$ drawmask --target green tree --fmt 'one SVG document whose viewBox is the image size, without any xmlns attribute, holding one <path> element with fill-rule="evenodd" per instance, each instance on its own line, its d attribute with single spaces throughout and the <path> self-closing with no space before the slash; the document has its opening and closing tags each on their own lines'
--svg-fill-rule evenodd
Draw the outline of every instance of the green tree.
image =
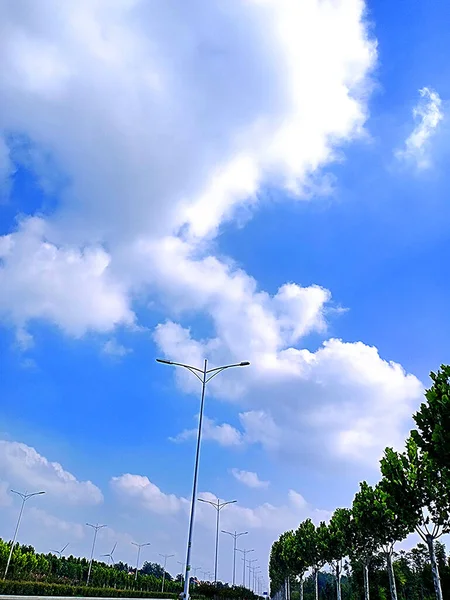
<svg viewBox="0 0 450 600">
<path fill-rule="evenodd" d="M 447 481 L 447 491 L 450 495 L 450 366 L 442 365 L 437 373 L 431 372 L 430 377 L 432 381 L 432 386 L 425 393 L 426 402 L 422 403 L 419 409 L 413 417 L 416 423 L 418 431 L 414 430 L 410 433 L 422 452 L 426 452 L 431 461 Z"/>
<path fill-rule="evenodd" d="M 364 594 L 365 600 L 369 600 L 370 595 L 369 578 L 369 565 L 373 556 L 378 550 L 383 542 L 378 527 L 379 519 L 377 515 L 374 515 L 375 497 L 375 489 L 364 481 L 360 485 L 360 490 L 355 496 L 352 507 L 353 524 L 352 539 L 352 546 L 350 554 L 353 560 L 357 560 L 361 561 L 363 569 L 364 585 Z"/>
<path fill-rule="evenodd" d="M 383 476 L 380 484 L 388 495 L 390 505 L 407 527 L 417 532 L 427 545 L 430 559 L 435 593 L 437 600 L 443 600 L 439 571 L 435 553 L 435 540 L 450 530 L 449 525 L 449 508 L 447 500 L 447 486 L 446 481 L 434 467 L 426 452 L 421 452 L 412 436 L 407 439 L 405 452 L 399 453 L 388 447 L 381 461 L 381 468 Z"/>
<path fill-rule="evenodd" d="M 343 558 L 349 554 L 352 541 L 352 514 L 350 509 L 344 508 L 337 508 L 333 514 L 328 525 L 324 547 L 325 560 L 332 566 L 335 572 L 336 584 L 336 594 L 337 600 L 341 600 L 341 585 L 342 563 Z"/>
</svg>

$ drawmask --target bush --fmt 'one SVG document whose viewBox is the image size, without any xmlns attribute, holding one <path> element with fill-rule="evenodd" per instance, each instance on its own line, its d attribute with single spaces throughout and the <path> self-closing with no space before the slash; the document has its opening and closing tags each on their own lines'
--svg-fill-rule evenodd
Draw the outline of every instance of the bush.
<svg viewBox="0 0 450 600">
<path fill-rule="evenodd" d="M 27 581 L 23 582 L 19 581 L 0 581 L 0 595 L 54 596 L 100 597 L 144 598 L 170 599 L 172 600 L 176 598 L 176 594 L 164 592 L 141 591 L 137 590 L 108 588 L 99 588 L 84 586 L 77 586 Z"/>
</svg>

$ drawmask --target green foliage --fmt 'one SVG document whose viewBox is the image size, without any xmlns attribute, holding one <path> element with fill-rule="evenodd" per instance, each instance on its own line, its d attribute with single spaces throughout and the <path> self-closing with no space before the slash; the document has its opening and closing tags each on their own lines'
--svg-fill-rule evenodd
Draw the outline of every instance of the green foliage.
<svg viewBox="0 0 450 600">
<path fill-rule="evenodd" d="M 413 417 L 419 430 L 412 432 L 412 437 L 421 450 L 426 452 L 436 467 L 445 472 L 448 481 L 450 466 L 450 366 L 442 365 L 437 373 L 430 373 L 433 384 L 425 393 L 426 403 L 422 403 L 419 410 Z"/>
<path fill-rule="evenodd" d="M 31 581 L 0 581 L 0 595 L 56 596 L 98 597 L 119 597 L 148 598 L 162 598 L 175 599 L 174 593 L 164 593 L 153 591 L 125 590 L 101 587 L 99 588 L 83 586 L 76 586 L 65 584 L 59 584 Z"/>
<path fill-rule="evenodd" d="M 427 526 L 430 522 L 445 532 L 450 530 L 450 507 L 447 502 L 448 494 L 445 479 L 434 469 L 433 464 L 426 452 L 421 452 L 413 437 L 409 437 L 406 443 L 406 448 L 403 453 L 395 452 L 392 448 L 387 448 L 381 461 L 381 469 L 383 476 L 380 485 L 389 498 L 390 506 L 409 529 Z M 427 509 L 428 514 L 424 514 L 423 508 Z"/>
<path fill-rule="evenodd" d="M 66 585 L 71 587 L 85 585 L 89 564 L 88 559 L 71 556 L 59 558 L 51 553 L 45 555 L 36 553 L 33 547 L 17 544 L 14 549 L 7 579 L 14 581 L 22 581 L 41 583 Z M 153 595 L 161 589 L 161 579 L 154 576 L 144 574 L 140 571 L 135 581 L 135 571 L 125 563 L 109 566 L 102 562 L 93 561 L 90 584 L 89 588 L 110 588 L 116 590 L 117 594 L 124 589 L 128 595 L 132 592 L 149 592 Z M 4 571 L 10 548 L 9 544 L 0 539 L 0 570 Z M 179 594 L 182 590 L 181 582 L 171 581 L 168 577 L 165 584 L 165 591 L 171 594 Z"/>
</svg>

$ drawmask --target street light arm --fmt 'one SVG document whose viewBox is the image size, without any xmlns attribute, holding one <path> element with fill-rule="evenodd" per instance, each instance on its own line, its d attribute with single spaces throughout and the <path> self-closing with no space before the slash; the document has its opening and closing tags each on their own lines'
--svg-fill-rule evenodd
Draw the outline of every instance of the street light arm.
<svg viewBox="0 0 450 600">
<path fill-rule="evenodd" d="M 203 370 L 193 366 L 168 360 L 161 359 L 157 358 L 156 361 L 162 364 L 165 364 L 173 366 L 178 366 L 186 368 L 190 370 L 200 372 L 198 373 L 203 373 Z"/>
<path fill-rule="evenodd" d="M 237 367 L 249 366 L 251 362 L 247 361 L 242 361 L 239 363 L 235 363 L 221 366 L 207 370 L 206 373 L 212 373 L 216 371 L 219 371 L 230 368 Z"/>
<path fill-rule="evenodd" d="M 215 502 L 210 501 L 202 499 L 203 498 L 198 498 L 198 501 L 205 503 L 207 503 L 211 505 L 217 510 L 218 510 L 218 504 Z"/>
<path fill-rule="evenodd" d="M 232 504 L 237 502 L 237 500 L 232 500 L 234 501 L 228 501 L 218 505 L 218 509 L 219 511 L 224 507 L 227 505 Z"/>
</svg>

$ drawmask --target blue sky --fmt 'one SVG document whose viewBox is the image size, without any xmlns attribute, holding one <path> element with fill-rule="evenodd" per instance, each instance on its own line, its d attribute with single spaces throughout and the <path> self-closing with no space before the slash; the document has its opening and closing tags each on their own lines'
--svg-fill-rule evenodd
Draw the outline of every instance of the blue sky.
<svg viewBox="0 0 450 600">
<path fill-rule="evenodd" d="M 361 478 L 377 481 L 377 459 L 385 445 L 401 446 L 431 369 L 448 360 L 449 246 L 448 170 L 449 14 L 444 2 L 390 3 L 271 1 L 248 3 L 195 2 L 189 14 L 138 1 L 60 4 L 47 0 L 38 15 L 30 3 L 5 2 L 0 10 L 4 41 L 0 49 L 6 65 L 0 103 L 0 392 L 1 398 L 0 537 L 11 536 L 16 506 L 7 489 L 44 487 L 49 493 L 27 514 L 19 537 L 43 550 L 70 542 L 74 553 L 86 554 L 91 539 L 85 520 L 108 523 L 99 540 L 99 554 L 118 540 L 117 559 L 133 561 L 132 540 L 153 542 L 146 558 L 156 561 L 159 552 L 175 553 L 182 562 L 186 531 L 199 389 L 196 382 L 154 362 L 157 355 L 199 364 L 205 356 L 215 365 L 249 359 L 252 366 L 220 375 L 209 388 L 199 490 L 205 496 L 239 500 L 222 514 L 224 528 L 250 531 L 246 540 L 265 570 L 271 541 L 306 517 L 325 520 L 335 507 L 349 504 Z M 199 507 L 193 562 L 210 571 L 214 528 L 212 511 Z M 220 577 L 231 578 L 231 541 L 223 539 Z"/>
</svg>

